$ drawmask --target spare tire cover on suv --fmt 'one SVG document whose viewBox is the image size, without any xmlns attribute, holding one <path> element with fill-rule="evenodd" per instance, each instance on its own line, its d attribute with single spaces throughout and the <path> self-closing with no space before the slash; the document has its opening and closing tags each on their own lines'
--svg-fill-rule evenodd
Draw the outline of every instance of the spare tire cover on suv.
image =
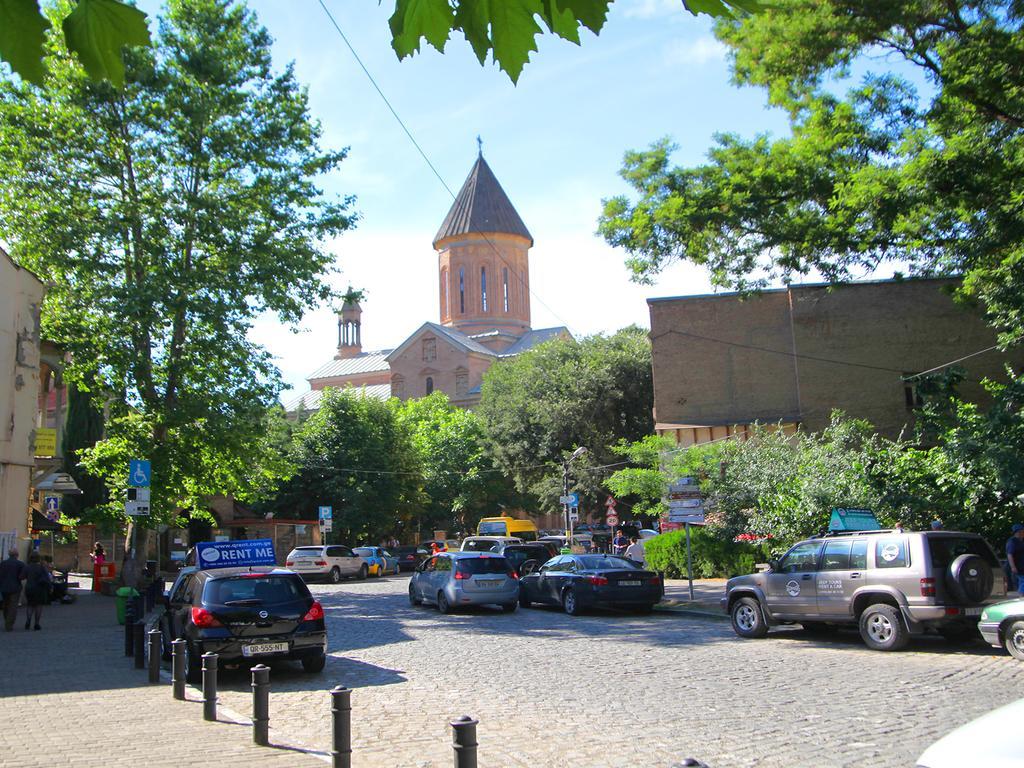
<svg viewBox="0 0 1024 768">
<path fill-rule="evenodd" d="M 950 590 L 957 600 L 967 603 L 980 603 L 989 597 L 993 589 L 994 581 L 991 567 L 982 557 L 972 554 L 962 554 L 951 563 L 948 571 L 946 580 Z"/>
</svg>

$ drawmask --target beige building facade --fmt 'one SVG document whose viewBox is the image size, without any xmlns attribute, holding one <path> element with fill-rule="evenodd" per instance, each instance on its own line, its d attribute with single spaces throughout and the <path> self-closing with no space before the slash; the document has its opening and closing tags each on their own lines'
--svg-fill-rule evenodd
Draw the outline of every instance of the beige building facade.
<svg viewBox="0 0 1024 768">
<path fill-rule="evenodd" d="M 14 263 L 6 252 L 0 249 L 0 372 L 0 537 L 5 545 L 13 537 L 24 554 L 28 545 L 28 513 L 30 486 L 35 468 L 35 452 L 34 448 L 40 386 L 40 312 L 45 290 L 44 284 L 32 273 Z"/>
<path fill-rule="evenodd" d="M 914 376 L 958 360 L 968 374 L 959 391 L 970 401 L 986 402 L 981 378 L 1005 379 L 1005 364 L 1021 365 L 1024 361 L 1019 353 L 1009 357 L 997 351 L 995 334 L 976 311 L 956 303 L 951 294 L 958 282 L 948 279 L 880 280 L 839 286 L 815 285 L 795 286 L 748 297 L 726 294 L 649 299 L 657 431 L 687 445 L 744 433 L 754 423 L 780 424 L 789 433 L 799 426 L 815 432 L 828 424 L 833 408 L 871 422 L 880 434 L 893 438 L 913 426 L 913 410 L 921 401 Z"/>
</svg>

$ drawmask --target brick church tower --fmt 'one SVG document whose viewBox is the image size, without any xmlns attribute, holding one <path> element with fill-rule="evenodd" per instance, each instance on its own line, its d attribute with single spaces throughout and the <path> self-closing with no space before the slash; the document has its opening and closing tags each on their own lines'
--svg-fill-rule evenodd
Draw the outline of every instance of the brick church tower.
<svg viewBox="0 0 1024 768">
<path fill-rule="evenodd" d="M 481 344 L 497 352 L 505 351 L 531 330 L 528 252 L 533 238 L 483 157 L 481 152 L 433 241 L 439 260 L 440 296 L 440 323 L 473 338 Z"/>
</svg>

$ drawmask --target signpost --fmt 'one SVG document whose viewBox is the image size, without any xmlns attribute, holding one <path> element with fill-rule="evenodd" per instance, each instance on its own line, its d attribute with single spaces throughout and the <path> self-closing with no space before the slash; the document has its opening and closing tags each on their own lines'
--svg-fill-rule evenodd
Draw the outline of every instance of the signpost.
<svg viewBox="0 0 1024 768">
<path fill-rule="evenodd" d="M 667 502 L 668 511 L 666 521 L 674 527 L 680 524 L 685 526 L 689 591 L 691 601 L 695 599 L 692 574 L 692 557 L 690 524 L 704 524 L 705 520 L 703 501 L 698 479 L 694 477 L 682 477 L 669 484 Z"/>
<path fill-rule="evenodd" d="M 332 530 L 333 518 L 333 510 L 331 506 L 319 506 L 318 511 L 318 516 L 321 533 L 326 534 Z"/>
<path fill-rule="evenodd" d="M 126 514 L 133 516 L 148 516 L 150 513 L 150 488 L 127 488 Z"/>
<path fill-rule="evenodd" d="M 128 488 L 125 506 L 126 514 L 134 517 L 149 516 L 150 510 L 151 461 L 142 459 L 131 459 L 129 464 L 128 481 Z M 132 542 L 130 549 L 130 559 L 134 561 L 138 537 L 138 527 L 137 522 L 133 520 L 131 531 Z M 141 500 L 138 494 L 142 493 Z"/>
<path fill-rule="evenodd" d="M 60 496 L 44 496 L 44 514 L 47 519 L 53 522 L 58 522 L 60 515 Z"/>
</svg>

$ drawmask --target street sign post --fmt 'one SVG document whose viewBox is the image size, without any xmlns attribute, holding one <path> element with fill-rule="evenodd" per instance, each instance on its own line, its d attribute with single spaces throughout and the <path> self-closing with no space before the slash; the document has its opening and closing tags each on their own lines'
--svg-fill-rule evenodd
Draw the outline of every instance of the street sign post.
<svg viewBox="0 0 1024 768">
<path fill-rule="evenodd" d="M 565 495 L 559 497 L 559 503 L 566 505 L 570 507 L 578 507 L 579 503 L 579 496 L 575 493 Z"/>
<path fill-rule="evenodd" d="M 692 554 L 690 524 L 701 524 L 705 523 L 703 500 L 698 479 L 694 477 L 681 477 L 670 483 L 668 489 L 666 505 L 668 509 L 666 521 L 674 526 L 681 524 L 685 526 L 686 547 L 687 555 L 687 576 L 691 601 L 695 600 L 693 582 Z"/>
<path fill-rule="evenodd" d="M 578 508 L 572 507 L 569 512 L 569 519 L 572 524 L 579 522 L 579 517 Z"/>
<path fill-rule="evenodd" d="M 612 511 L 607 514 L 606 519 L 606 523 L 609 527 L 613 527 L 618 524 L 619 520 L 618 516 Z"/>
<path fill-rule="evenodd" d="M 60 515 L 60 496 L 52 496 L 44 496 L 44 514 L 47 519 L 53 522 L 58 522 Z"/>
<path fill-rule="evenodd" d="M 331 532 L 333 524 L 333 510 L 332 506 L 324 505 L 318 507 L 318 516 L 321 533 L 324 534 Z"/>
<path fill-rule="evenodd" d="M 130 459 L 128 486 L 138 488 L 151 486 L 151 462 L 148 460 Z"/>
</svg>

